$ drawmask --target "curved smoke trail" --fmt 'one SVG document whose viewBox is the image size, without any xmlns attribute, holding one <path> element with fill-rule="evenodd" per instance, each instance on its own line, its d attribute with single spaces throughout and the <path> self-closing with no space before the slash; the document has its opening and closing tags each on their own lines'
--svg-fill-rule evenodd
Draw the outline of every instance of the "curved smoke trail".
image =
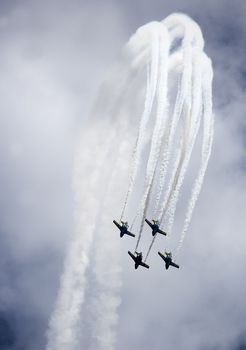
<svg viewBox="0 0 246 350">
<path fill-rule="evenodd" d="M 121 220 L 123 219 L 128 201 L 133 189 L 136 177 L 144 142 L 146 135 L 146 129 L 153 105 L 157 85 L 158 73 L 159 45 L 158 31 L 159 25 L 157 22 L 153 22 L 149 27 L 151 38 L 150 37 L 151 53 L 150 68 L 146 91 L 145 104 L 143 114 L 140 121 L 140 127 L 139 125 L 138 135 L 135 148 L 133 152 L 131 170 L 129 184 L 126 196 L 121 215 Z M 147 26 L 144 26 L 138 30 L 136 34 L 130 41 L 131 47 L 135 48 L 134 41 L 139 40 L 138 36 L 142 35 Z"/>
<path fill-rule="evenodd" d="M 156 120 L 152 136 L 150 151 L 147 166 L 145 180 L 144 193 L 141 202 L 142 219 L 141 222 L 140 229 L 135 249 L 135 251 L 137 250 L 141 237 L 144 222 L 144 218 L 147 210 L 148 200 L 153 182 L 155 172 L 161 148 L 161 144 L 165 128 L 167 116 L 167 92 L 168 66 L 169 44 L 168 34 L 165 27 L 161 26 L 160 28 L 159 45 L 162 50 L 160 50 L 160 57 L 158 86 L 157 99 L 157 105 Z"/>
<path fill-rule="evenodd" d="M 195 80 L 192 85 L 193 63 L 194 50 L 193 46 L 195 41 L 196 45 L 196 51 L 203 46 L 203 41 L 198 41 L 200 32 L 195 30 L 194 26 L 186 16 L 182 16 L 182 21 L 179 22 L 175 21 L 175 16 L 170 16 L 163 22 L 167 22 L 168 27 L 172 30 L 170 34 L 174 42 L 178 38 L 173 34 L 180 35 L 184 35 L 181 45 L 180 50 L 183 54 L 183 70 L 181 80 L 176 99 L 172 120 L 170 121 L 169 134 L 166 141 L 164 143 L 164 152 L 161 164 L 157 194 L 155 202 L 154 213 L 158 213 L 158 220 L 162 222 L 171 204 L 172 210 L 169 209 L 169 215 L 174 216 L 176 199 L 182 183 L 179 179 L 181 170 L 183 166 L 187 147 L 187 141 L 185 141 L 185 134 L 180 141 L 180 147 L 177 153 L 171 177 L 167 186 L 166 194 L 162 205 L 159 205 L 163 189 L 171 152 L 173 153 L 171 157 L 175 157 L 174 150 L 172 151 L 173 141 L 178 124 L 183 114 L 189 116 L 189 109 L 191 109 L 191 85 L 194 91 L 200 91 L 195 81 L 197 81 L 197 74 L 195 74 Z M 147 253 L 145 260 L 146 261 L 157 236 L 154 236 Z M 193 123 L 187 121 L 184 130 Z M 169 225 L 167 230 L 170 236 L 171 225 Z M 194 39 L 194 32 L 196 35 L 196 41 Z M 178 188 L 177 187 L 178 180 L 180 184 Z M 176 29 L 177 26 L 179 30 Z"/>
<path fill-rule="evenodd" d="M 212 86 L 213 72 L 210 60 L 206 57 L 204 57 L 204 64 L 205 68 L 203 73 L 203 95 L 205 103 L 204 104 L 204 132 L 202 148 L 202 163 L 197 177 L 193 188 L 191 198 L 188 207 L 184 224 L 179 243 L 176 252 L 175 256 L 176 258 L 181 248 L 187 231 L 191 221 L 193 211 L 201 189 L 203 181 L 207 166 L 211 153 L 212 145 L 213 141 L 214 127 L 214 123 L 212 109 Z"/>
<path fill-rule="evenodd" d="M 84 135 L 83 145 L 87 142 L 91 144 L 91 137 L 96 134 L 98 138 L 91 149 L 84 152 L 78 152 L 76 163 L 74 185 L 76 190 L 75 191 L 76 210 L 75 217 L 77 223 L 77 227 L 74 238 L 70 244 L 64 266 L 64 272 L 61 278 L 61 286 L 56 303 L 55 309 L 50 321 L 48 335 L 48 341 L 47 350 L 75 349 L 77 343 L 76 328 L 80 315 L 81 306 L 84 300 L 86 280 L 85 275 L 86 270 L 89 264 L 89 252 L 91 247 L 96 220 L 100 206 L 100 198 L 97 198 L 97 193 L 100 192 L 100 183 L 99 181 L 100 175 L 93 166 L 93 162 L 97 159 L 97 164 L 102 167 L 109 155 L 111 143 L 115 137 L 115 131 L 109 132 L 107 143 L 104 142 L 104 147 L 100 147 L 100 137 L 103 143 L 103 135 L 100 136 L 101 125 L 97 131 L 95 127 L 92 136 L 92 131 Z M 93 169 L 89 180 L 77 175 L 82 173 L 80 167 L 85 163 Z M 88 223 L 88 217 L 91 220 L 84 231 L 84 223 Z M 83 204 L 84 199 L 87 204 L 86 209 Z M 89 193 L 89 196 L 83 196 L 83 193 Z M 79 211 L 81 207 L 84 211 Z"/>
<path fill-rule="evenodd" d="M 116 207 L 118 203 L 118 184 L 127 181 L 124 170 L 124 162 L 122 162 L 126 154 L 130 154 L 130 143 L 123 139 L 119 143 L 120 145 L 117 160 L 109 181 L 101 209 L 102 213 L 100 220 L 97 225 L 100 227 L 100 231 L 96 238 L 95 255 L 95 264 L 94 269 L 97 288 L 97 293 L 92 299 L 92 309 L 97 311 L 93 326 L 92 349 L 113 350 L 116 342 L 116 334 L 115 329 L 118 319 L 117 311 L 121 301 L 120 294 L 120 290 L 122 282 L 121 276 L 120 255 L 120 242 L 117 236 L 113 237 L 111 232 L 112 222 L 108 220 L 112 213 L 112 207 Z"/>
<path fill-rule="evenodd" d="M 199 26 L 187 16 L 180 14 L 175 14 L 168 17 L 162 22 L 153 22 L 142 27 L 131 37 L 124 51 L 122 61 L 111 74 L 101 96 L 101 104 L 97 111 L 97 117 L 85 131 L 76 162 L 74 187 L 76 208 L 76 231 L 68 250 L 56 305 L 49 324 L 47 350 L 74 350 L 80 348 L 78 330 L 81 319 L 82 305 L 86 298 L 85 290 L 90 287 L 86 272 L 90 264 L 90 253 L 93 245 L 94 266 L 92 271 L 96 292 L 91 302 L 94 318 L 91 348 L 99 350 L 114 350 L 116 342 L 116 329 L 120 299 L 121 276 L 120 271 L 120 246 L 117 237 L 111 238 L 112 213 L 122 197 L 122 189 L 128 180 L 126 195 L 121 213 L 121 220 L 125 217 L 127 211 L 133 203 L 138 209 L 133 221 L 140 216 L 140 226 L 136 249 L 140 243 L 145 215 L 152 211 L 161 222 L 166 224 L 170 236 L 176 213 L 176 208 L 201 123 L 203 123 L 203 132 L 201 161 L 188 204 L 176 256 L 181 249 L 202 184 L 211 151 L 213 137 L 212 98 L 212 70 L 210 62 L 203 51 L 204 43 Z M 143 80 L 146 87 L 143 112 L 135 115 L 131 110 L 134 103 L 138 103 L 144 89 Z M 145 261 L 153 246 L 156 236 L 151 242 Z M 147 69 L 147 81 L 142 79 Z M 140 190 L 140 195 L 135 190 L 136 184 Z M 140 196 L 140 204 L 135 202 Z M 131 90 L 132 85 L 138 89 Z M 130 153 L 133 148 L 131 162 Z M 106 114 L 106 119 L 101 118 Z"/>
</svg>

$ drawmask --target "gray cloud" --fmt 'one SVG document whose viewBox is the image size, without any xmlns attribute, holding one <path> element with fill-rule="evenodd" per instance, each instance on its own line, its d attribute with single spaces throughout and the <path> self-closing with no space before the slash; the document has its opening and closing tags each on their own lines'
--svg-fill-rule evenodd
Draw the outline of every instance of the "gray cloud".
<svg viewBox="0 0 246 350">
<path fill-rule="evenodd" d="M 245 4 L 241 1 L 185 1 L 173 1 L 171 5 L 158 0 L 151 2 L 137 0 L 133 2 L 106 1 L 102 3 L 94 1 L 89 4 L 82 1 L 43 2 L 39 1 L 1 2 L 0 33 L 1 56 L 0 61 L 0 112 L 1 212 L 0 240 L 1 244 L 0 333 L 1 349 L 43 349 L 46 341 L 45 334 L 48 319 L 53 307 L 63 265 L 64 251 L 73 229 L 73 197 L 71 186 L 74 148 L 78 129 L 85 127 L 83 122 L 87 117 L 99 85 L 123 44 L 137 27 L 151 20 L 163 18 L 173 11 L 185 11 L 196 19 L 202 27 L 206 42 L 206 50 L 213 59 L 215 71 L 214 90 L 214 101 L 216 117 L 216 133 L 212 157 L 204 185 L 180 260 L 181 268 L 177 273 L 164 271 L 158 258 L 151 256 L 151 273 L 140 272 L 136 274 L 127 258 L 123 253 L 122 260 L 124 283 L 121 306 L 117 349 L 135 348 L 176 349 L 244 349 L 245 345 L 245 248 L 245 115 Z M 128 243 L 122 242 L 123 252 L 128 248 Z"/>
<path fill-rule="evenodd" d="M 24 2 L 13 7 L 1 2 L 0 39 L 2 53 L 0 61 L 1 81 L 0 85 L 1 97 L 1 139 L 0 144 L 1 172 L 1 255 L 3 256 L 1 286 L 1 306 L 3 321 L 1 325 L 4 329 L 6 324 L 10 324 L 16 348 L 35 349 L 43 349 L 46 341 L 45 334 L 49 316 L 53 306 L 63 265 L 63 257 L 66 243 L 73 230 L 73 196 L 71 188 L 74 150 L 78 129 L 88 113 L 98 85 L 107 66 L 109 58 L 115 51 L 110 42 L 104 45 L 109 48 L 102 54 L 96 45 L 95 22 L 91 21 L 95 7 L 77 3 L 67 6 L 56 3 Z M 111 29 L 111 22 L 104 28 L 103 19 L 108 16 L 106 7 L 101 9 L 102 19 L 98 12 L 94 19 L 109 40 L 116 40 L 121 36 Z M 7 268 L 11 263 L 11 271 Z M 8 318 L 9 314 L 16 317 Z M 100 59 L 95 56 L 100 53 Z"/>
</svg>

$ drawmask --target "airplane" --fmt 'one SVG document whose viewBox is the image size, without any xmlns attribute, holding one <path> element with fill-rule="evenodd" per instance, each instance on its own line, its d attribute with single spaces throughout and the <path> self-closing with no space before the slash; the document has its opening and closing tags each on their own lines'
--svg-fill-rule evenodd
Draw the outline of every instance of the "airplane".
<svg viewBox="0 0 246 350">
<path fill-rule="evenodd" d="M 136 254 L 132 254 L 129 250 L 128 253 L 134 261 L 135 263 L 135 269 L 137 269 L 140 265 L 146 268 L 149 268 L 149 265 L 148 265 L 143 262 L 142 261 L 143 257 L 141 251 L 140 253 L 136 252 L 134 253 Z"/>
<path fill-rule="evenodd" d="M 167 270 L 170 267 L 168 266 L 172 266 L 178 268 L 179 268 L 179 265 L 175 264 L 172 260 L 172 255 L 171 251 L 170 253 L 165 252 L 164 255 L 160 252 L 158 252 L 159 256 L 165 261 L 165 266 Z"/>
<path fill-rule="evenodd" d="M 124 235 L 125 234 L 126 234 L 130 236 L 134 237 L 136 236 L 132 233 L 128 231 L 128 227 L 129 227 L 128 223 L 126 222 L 121 221 L 122 225 L 121 225 L 115 220 L 113 220 L 113 223 L 117 226 L 120 231 L 120 235 L 121 239 Z"/>
<path fill-rule="evenodd" d="M 152 231 L 152 236 L 155 236 L 157 232 L 158 233 L 159 233 L 163 235 L 168 235 L 165 232 L 159 229 L 159 225 L 160 225 L 158 220 L 152 220 L 153 224 L 147 219 L 145 219 L 145 222 L 151 227 Z"/>
</svg>

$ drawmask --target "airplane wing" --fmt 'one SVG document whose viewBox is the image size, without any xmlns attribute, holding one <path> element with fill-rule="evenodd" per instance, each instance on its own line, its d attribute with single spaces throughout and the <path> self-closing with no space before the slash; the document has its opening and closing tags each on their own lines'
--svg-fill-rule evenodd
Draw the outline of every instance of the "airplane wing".
<svg viewBox="0 0 246 350">
<path fill-rule="evenodd" d="M 132 233 L 128 231 L 125 233 L 130 236 L 135 237 L 135 234 Z"/>
<path fill-rule="evenodd" d="M 148 265 L 143 262 L 141 262 L 140 265 L 146 268 L 149 268 L 149 265 Z"/>
<path fill-rule="evenodd" d="M 151 223 L 148 219 L 145 219 L 145 222 L 152 228 L 153 225 Z"/>
<path fill-rule="evenodd" d="M 170 265 L 172 265 L 174 267 L 179 268 L 179 265 L 178 265 L 173 262 L 171 262 Z"/>
<path fill-rule="evenodd" d="M 167 235 L 168 234 L 163 231 L 159 229 L 158 232 L 159 233 L 163 235 Z"/>
<path fill-rule="evenodd" d="M 120 230 L 121 228 L 121 227 L 119 223 L 115 220 L 113 220 L 113 222 Z"/>
<path fill-rule="evenodd" d="M 135 257 L 129 250 L 128 253 L 135 262 Z"/>
<path fill-rule="evenodd" d="M 160 252 L 158 252 L 158 254 L 165 262 L 165 256 Z"/>
</svg>

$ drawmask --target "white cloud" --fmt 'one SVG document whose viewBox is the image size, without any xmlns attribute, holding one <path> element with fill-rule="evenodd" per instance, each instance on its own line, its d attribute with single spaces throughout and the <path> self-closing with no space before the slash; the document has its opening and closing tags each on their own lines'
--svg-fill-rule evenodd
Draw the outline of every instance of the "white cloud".
<svg viewBox="0 0 246 350">
<path fill-rule="evenodd" d="M 82 119 L 87 115 L 99 84 L 117 52 L 134 29 L 150 20 L 163 18 L 173 10 L 183 9 L 196 16 L 205 34 L 206 48 L 215 61 L 215 85 L 216 127 L 213 153 L 203 189 L 180 260 L 181 269 L 177 272 L 164 271 L 158 257 L 152 256 L 150 272 L 133 271 L 125 251 L 128 247 L 127 242 L 122 242 L 122 262 L 124 277 L 117 349 L 132 348 L 205 349 L 226 349 L 235 344 L 235 339 L 245 332 L 245 285 L 244 281 L 245 251 L 245 176 L 242 164 L 245 158 L 244 134 L 245 130 L 244 111 L 245 93 L 237 72 L 244 66 L 244 51 L 240 49 L 245 39 L 245 3 L 235 2 L 229 7 L 229 1 L 210 1 L 205 4 L 201 1 L 174 1 L 171 6 L 157 0 L 153 3 L 138 1 L 121 4 L 117 1 L 101 4 L 94 2 L 89 5 L 79 1 L 65 3 L 36 1 L 12 5 L 10 9 L 5 7 L 0 21 L 1 69 L 0 89 L 1 163 L 1 235 L 2 247 L 1 254 L 12 260 L 15 272 L 9 273 L 9 278 L 15 281 L 14 285 L 6 278 L 0 292 L 0 298 L 7 308 L 18 300 L 18 291 L 23 291 L 17 312 L 24 308 L 30 309 L 30 319 L 34 315 L 42 321 L 49 316 L 55 297 L 64 251 L 68 237 L 72 232 L 73 201 L 70 187 L 73 161 L 74 143 Z M 34 343 L 39 344 L 44 335 L 36 332 Z M 236 35 L 237 41 L 228 39 L 232 34 Z"/>
</svg>

